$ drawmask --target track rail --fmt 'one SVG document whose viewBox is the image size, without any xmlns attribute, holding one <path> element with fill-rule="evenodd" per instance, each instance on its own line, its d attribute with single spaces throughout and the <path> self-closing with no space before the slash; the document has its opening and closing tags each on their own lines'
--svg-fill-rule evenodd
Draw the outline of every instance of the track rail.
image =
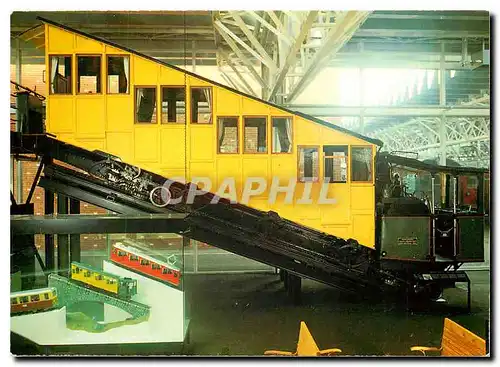
<svg viewBox="0 0 500 367">
<path fill-rule="evenodd" d="M 96 151 L 92 152 L 60 141 L 45 135 L 23 135 L 11 132 L 12 154 L 33 154 L 43 157 L 46 164 L 38 186 L 123 214 L 185 212 L 189 230 L 180 234 L 272 266 L 286 270 L 299 276 L 312 279 L 352 293 L 378 293 L 382 290 L 399 290 L 405 281 L 378 269 L 374 251 L 358 244 L 354 239 L 347 240 L 323 233 L 279 217 L 277 213 L 265 212 L 240 204 L 231 204 L 223 198 L 216 204 L 209 204 L 215 195 L 209 192 L 196 197 L 192 204 L 186 204 L 187 195 L 190 184 L 174 183 L 169 187 L 173 198 L 183 197 L 179 204 L 164 205 L 152 196 L 151 192 L 165 182 L 167 178 L 127 164 L 114 157 Z M 63 162 L 65 166 L 60 165 L 57 161 Z"/>
</svg>

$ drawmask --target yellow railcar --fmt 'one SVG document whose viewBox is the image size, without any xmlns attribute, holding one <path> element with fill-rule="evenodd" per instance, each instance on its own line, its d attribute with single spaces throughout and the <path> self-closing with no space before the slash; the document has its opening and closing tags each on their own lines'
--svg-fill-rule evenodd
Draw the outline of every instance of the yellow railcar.
<svg viewBox="0 0 500 367">
<path fill-rule="evenodd" d="M 120 277 L 120 276 L 95 269 L 93 267 L 76 262 L 71 262 L 71 271 L 70 275 L 71 279 L 105 291 L 113 294 L 121 298 L 129 299 L 137 293 L 137 281 L 133 279 Z"/>
<path fill-rule="evenodd" d="M 48 20 L 43 20 L 45 24 L 45 50 L 48 90 L 46 118 L 47 132 L 55 134 L 58 139 L 90 150 L 99 150 L 120 157 L 123 161 L 169 178 L 183 177 L 192 183 L 197 177 L 207 177 L 212 187 L 201 186 L 214 193 L 230 178 L 234 180 L 237 202 L 241 201 L 251 177 L 264 178 L 263 190 L 250 196 L 247 204 L 256 209 L 275 212 L 284 218 L 339 237 L 356 239 L 365 246 L 374 248 L 375 217 L 374 180 L 374 157 L 380 142 L 307 115 L 292 111 L 241 92 L 105 40 Z M 289 201 L 284 193 L 278 192 L 274 201 L 272 191 L 273 185 L 294 185 L 293 194 Z M 325 204 L 320 203 L 322 197 L 332 199 Z"/>
</svg>

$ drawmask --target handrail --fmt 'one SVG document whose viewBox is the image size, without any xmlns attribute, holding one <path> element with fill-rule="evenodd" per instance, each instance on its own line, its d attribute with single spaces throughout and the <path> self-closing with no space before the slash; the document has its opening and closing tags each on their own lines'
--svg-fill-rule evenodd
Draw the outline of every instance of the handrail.
<svg viewBox="0 0 500 367">
<path fill-rule="evenodd" d="M 16 89 L 22 88 L 23 89 L 31 93 L 42 101 L 43 101 L 47 98 L 46 97 L 27 87 L 21 85 L 11 80 L 10 83 L 14 85 L 15 85 Z"/>
</svg>

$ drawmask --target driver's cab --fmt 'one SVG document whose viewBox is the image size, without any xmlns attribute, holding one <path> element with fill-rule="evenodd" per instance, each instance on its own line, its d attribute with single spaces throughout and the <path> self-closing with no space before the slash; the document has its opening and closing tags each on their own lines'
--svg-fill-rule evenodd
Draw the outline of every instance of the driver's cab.
<svg viewBox="0 0 500 367">
<path fill-rule="evenodd" d="M 483 169 L 473 168 L 440 166 L 422 162 L 415 159 L 389 155 L 378 157 L 377 168 L 380 174 L 377 178 L 377 243 L 381 259 L 394 260 L 459 263 L 466 262 L 484 262 L 484 177 L 487 171 Z"/>
</svg>

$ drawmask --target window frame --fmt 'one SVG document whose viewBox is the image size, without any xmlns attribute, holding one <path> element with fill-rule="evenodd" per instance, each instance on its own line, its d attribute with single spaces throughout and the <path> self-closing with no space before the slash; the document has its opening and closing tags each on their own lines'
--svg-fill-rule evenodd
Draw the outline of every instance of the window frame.
<svg viewBox="0 0 500 367">
<path fill-rule="evenodd" d="M 76 76 L 75 81 L 75 95 L 83 95 L 88 96 L 103 95 L 103 81 L 102 83 L 104 67 L 103 66 L 103 55 L 105 54 L 75 54 L 75 72 Z M 83 93 L 79 92 L 79 87 L 80 77 L 78 69 L 78 57 L 99 57 L 100 59 L 100 73 L 101 83 L 100 81 L 101 92 L 91 93 Z"/>
<path fill-rule="evenodd" d="M 320 150 L 321 146 L 319 145 L 297 145 L 297 167 L 296 165 L 297 171 L 297 182 L 300 183 L 305 183 L 309 182 L 316 183 L 320 182 L 321 175 L 320 154 Z M 301 180 L 299 176 L 300 172 L 300 149 L 302 148 L 316 148 L 318 152 L 318 176 L 317 180 L 305 181 Z"/>
<path fill-rule="evenodd" d="M 214 124 L 214 108 L 213 110 L 214 102 L 214 98 L 213 87 L 211 86 L 198 86 L 194 85 L 189 87 L 189 123 L 195 125 L 205 126 L 205 125 L 209 126 Z M 210 122 L 208 123 L 193 122 L 193 105 L 192 90 L 195 89 L 203 89 L 206 88 L 210 89 L 211 100 L 210 103 L 210 116 L 211 114 Z M 187 94 L 186 92 L 186 96 L 187 98 Z"/>
<path fill-rule="evenodd" d="M 346 163 L 348 166 L 346 172 L 346 181 L 333 181 L 329 180 L 327 184 L 346 184 L 350 182 L 350 176 L 351 172 L 350 171 L 351 167 L 350 160 L 350 148 L 349 144 L 328 144 L 326 145 L 322 145 L 323 169 L 323 176 L 324 182 L 327 177 L 326 176 L 326 168 L 325 164 L 327 159 L 332 159 L 335 157 L 333 156 L 326 156 L 324 150 L 325 147 L 333 147 L 331 146 L 340 147 L 345 147 L 346 149 Z"/>
<path fill-rule="evenodd" d="M 186 125 L 188 120 L 187 115 L 187 94 L 187 90 L 186 86 L 182 85 L 160 85 L 161 94 L 160 97 L 161 114 L 160 119 L 160 124 L 163 125 L 167 125 L 171 124 L 176 125 Z M 185 118 L 185 122 L 168 121 L 168 110 L 167 113 L 167 121 L 163 123 L 163 105 L 162 107 L 163 102 L 164 88 L 180 89 L 184 89 L 185 107 L 184 105 L 185 111 L 184 110 Z"/>
<path fill-rule="evenodd" d="M 245 154 L 256 154 L 260 155 L 265 154 L 269 154 L 269 132 L 268 115 L 242 115 L 242 122 L 243 136 L 242 145 L 243 143 L 242 149 L 242 153 Z M 245 151 L 246 131 L 245 118 L 263 118 L 265 119 L 266 127 L 265 132 L 266 130 L 266 151 L 264 152 L 247 152 Z"/>
<path fill-rule="evenodd" d="M 74 83 L 76 78 L 74 76 L 75 72 L 77 72 L 76 68 L 74 63 L 75 63 L 73 56 L 75 55 L 71 54 L 49 54 L 48 57 L 48 67 L 49 71 L 48 76 L 49 79 L 48 86 L 49 95 L 54 96 L 62 95 L 63 96 L 75 95 L 74 92 L 76 89 L 76 87 Z M 52 56 L 59 57 L 70 57 L 71 59 L 71 73 L 72 77 L 71 84 L 71 92 L 69 93 L 55 93 L 51 92 L 52 82 L 50 79 L 52 66 L 51 65 L 51 60 L 50 62 Z"/>
<path fill-rule="evenodd" d="M 131 77 L 131 62 L 132 58 L 131 55 L 123 54 L 106 54 L 106 65 L 105 76 L 106 74 L 105 82 L 105 86 L 106 94 L 115 96 L 116 95 L 129 95 L 131 94 L 132 84 L 130 81 Z M 109 78 L 108 69 L 108 61 L 109 57 L 128 57 L 129 59 L 129 63 L 128 67 L 129 71 L 129 80 L 127 80 L 128 86 L 128 92 L 122 93 L 119 92 L 115 93 L 110 93 L 108 90 L 108 76 Z"/>
<path fill-rule="evenodd" d="M 349 182 L 352 184 L 373 184 L 374 182 L 374 159 L 375 155 L 373 151 L 374 150 L 372 145 L 350 145 L 349 148 L 349 153 L 350 157 L 349 159 L 350 163 L 349 174 Z M 371 180 L 365 181 L 354 181 L 353 178 L 353 166 L 352 161 L 353 157 L 352 150 L 354 148 L 370 148 L 371 150 Z"/>
<path fill-rule="evenodd" d="M 235 115 L 233 116 L 217 116 L 216 132 L 217 142 L 217 154 L 230 155 L 240 154 L 241 152 L 240 145 L 241 141 L 240 136 L 240 116 Z M 237 151 L 235 152 L 221 152 L 220 149 L 220 143 L 218 138 L 219 136 L 219 119 L 222 118 L 236 118 L 237 124 Z"/>
<path fill-rule="evenodd" d="M 271 151 L 270 149 L 271 154 L 277 154 L 275 155 L 284 154 L 293 154 L 294 152 L 294 143 L 293 145 L 294 137 L 294 121 L 293 116 L 278 116 L 274 115 L 273 117 L 271 114 L 270 119 L 271 122 L 270 127 L 270 137 L 271 143 L 270 141 L 271 147 Z M 290 142 L 291 148 L 290 152 L 273 152 L 274 145 L 273 144 L 273 136 L 272 138 L 273 130 L 273 118 L 289 118 L 291 123 L 292 135 L 292 141 Z"/>
<path fill-rule="evenodd" d="M 158 125 L 158 100 L 157 85 L 134 85 L 133 104 L 134 102 L 134 125 L 137 124 L 143 126 Z M 137 89 L 141 89 L 139 88 L 154 88 L 156 92 L 155 91 L 156 115 L 156 121 L 148 122 L 141 122 L 137 121 L 137 98 L 136 93 Z"/>
</svg>

